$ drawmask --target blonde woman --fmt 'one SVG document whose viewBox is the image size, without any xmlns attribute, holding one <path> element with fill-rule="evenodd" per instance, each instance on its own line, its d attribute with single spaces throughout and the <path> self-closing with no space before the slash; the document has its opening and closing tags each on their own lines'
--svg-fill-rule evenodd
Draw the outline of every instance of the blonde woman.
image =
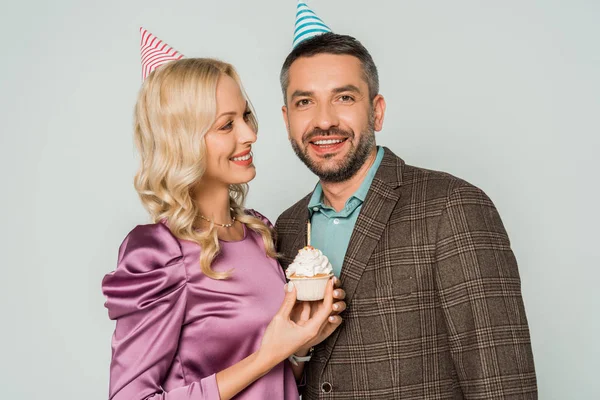
<svg viewBox="0 0 600 400">
<path fill-rule="evenodd" d="M 181 59 L 162 66 L 149 75 L 140 91 L 135 112 L 135 139 L 141 158 L 141 165 L 135 179 L 135 187 L 155 223 L 134 228 L 120 247 L 117 269 L 105 277 L 102 285 L 110 318 L 116 320 L 110 376 L 110 400 L 143 399 L 254 399 L 298 399 L 296 381 L 301 376 L 303 363 L 294 366 L 286 359 L 293 354 L 305 355 L 310 347 L 328 337 L 342 321 L 331 309 L 343 310 L 344 302 L 334 303 L 333 284 L 329 284 L 324 301 L 309 305 L 296 302 L 294 287 L 285 283 L 285 276 L 276 259 L 269 221 L 259 213 L 242 208 L 247 184 L 256 174 L 252 161 L 252 144 L 256 141 L 257 123 L 235 70 L 231 65 L 211 59 Z M 343 298 L 343 290 L 336 289 L 337 298 Z"/>
</svg>

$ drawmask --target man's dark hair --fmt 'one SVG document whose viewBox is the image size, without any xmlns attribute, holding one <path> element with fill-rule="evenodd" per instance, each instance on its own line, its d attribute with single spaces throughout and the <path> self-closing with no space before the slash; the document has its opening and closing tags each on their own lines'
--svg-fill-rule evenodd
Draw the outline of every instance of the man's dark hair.
<svg viewBox="0 0 600 400">
<path fill-rule="evenodd" d="M 311 57 L 319 54 L 350 55 L 355 57 L 361 62 L 364 78 L 368 85 L 369 91 L 369 97 L 371 101 L 379 92 L 379 81 L 377 68 L 369 52 L 358 40 L 351 36 L 332 33 L 325 33 L 305 40 L 296 46 L 287 57 L 282 67 L 280 75 L 280 82 L 284 98 L 284 103 L 287 104 L 287 90 L 289 83 L 289 70 L 294 61 L 302 57 Z"/>
</svg>

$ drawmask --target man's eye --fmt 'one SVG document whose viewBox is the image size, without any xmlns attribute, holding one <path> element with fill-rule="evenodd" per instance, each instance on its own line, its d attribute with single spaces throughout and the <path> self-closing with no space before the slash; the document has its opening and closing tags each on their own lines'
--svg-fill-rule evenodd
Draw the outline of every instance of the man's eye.
<svg viewBox="0 0 600 400">
<path fill-rule="evenodd" d="M 309 104 L 310 104 L 310 100 L 306 99 L 302 99 L 300 100 L 295 104 L 298 106 L 305 106 Z"/>
<path fill-rule="evenodd" d="M 352 96 L 348 95 L 344 95 L 340 97 L 340 100 L 343 102 L 349 102 L 354 100 Z"/>
</svg>

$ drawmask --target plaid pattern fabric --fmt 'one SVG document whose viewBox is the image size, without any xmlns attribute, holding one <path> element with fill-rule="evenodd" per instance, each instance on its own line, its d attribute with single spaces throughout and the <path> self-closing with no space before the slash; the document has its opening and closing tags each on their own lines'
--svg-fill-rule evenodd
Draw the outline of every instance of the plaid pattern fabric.
<svg viewBox="0 0 600 400">
<path fill-rule="evenodd" d="M 464 181 L 447 174 L 409 166 L 386 148 L 384 157 L 358 217 L 345 258 L 340 279 L 347 294 L 348 309 L 343 313 L 344 322 L 336 332 L 316 348 L 312 359 L 306 366 L 307 382 L 302 399 L 537 399 L 537 387 L 528 327 L 521 294 L 518 270 L 503 224 L 491 200 L 480 190 Z M 282 254 L 282 266 L 286 268 L 306 241 L 309 195 L 281 214 L 275 226 L 278 251 Z"/>
</svg>

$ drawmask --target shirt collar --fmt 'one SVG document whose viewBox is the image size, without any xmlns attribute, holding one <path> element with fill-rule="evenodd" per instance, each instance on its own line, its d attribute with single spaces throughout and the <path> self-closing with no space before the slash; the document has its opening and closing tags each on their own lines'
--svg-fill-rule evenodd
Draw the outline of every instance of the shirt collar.
<svg viewBox="0 0 600 400">
<path fill-rule="evenodd" d="M 323 192 L 322 187 L 320 182 L 318 182 L 309 201 L 308 206 L 310 212 L 312 213 L 314 207 L 323 207 L 324 205 L 322 202 Z"/>
<path fill-rule="evenodd" d="M 369 190 L 375 175 L 380 165 L 383 158 L 384 152 L 383 147 L 378 146 L 378 150 L 376 156 L 376 158 L 373 164 L 368 171 L 366 176 L 358 190 L 353 194 L 353 197 L 357 198 L 363 203 Z"/>
<path fill-rule="evenodd" d="M 358 206 L 363 203 L 369 190 L 376 173 L 380 165 L 384 155 L 384 148 L 379 145 L 375 161 L 368 171 L 360 187 L 346 202 L 346 207 L 348 206 L 350 201 L 354 198 L 359 200 Z M 311 216 L 315 208 L 324 209 L 331 208 L 323 204 L 323 190 L 320 182 L 318 182 L 313 192 L 308 204 L 309 212 Z"/>
</svg>

